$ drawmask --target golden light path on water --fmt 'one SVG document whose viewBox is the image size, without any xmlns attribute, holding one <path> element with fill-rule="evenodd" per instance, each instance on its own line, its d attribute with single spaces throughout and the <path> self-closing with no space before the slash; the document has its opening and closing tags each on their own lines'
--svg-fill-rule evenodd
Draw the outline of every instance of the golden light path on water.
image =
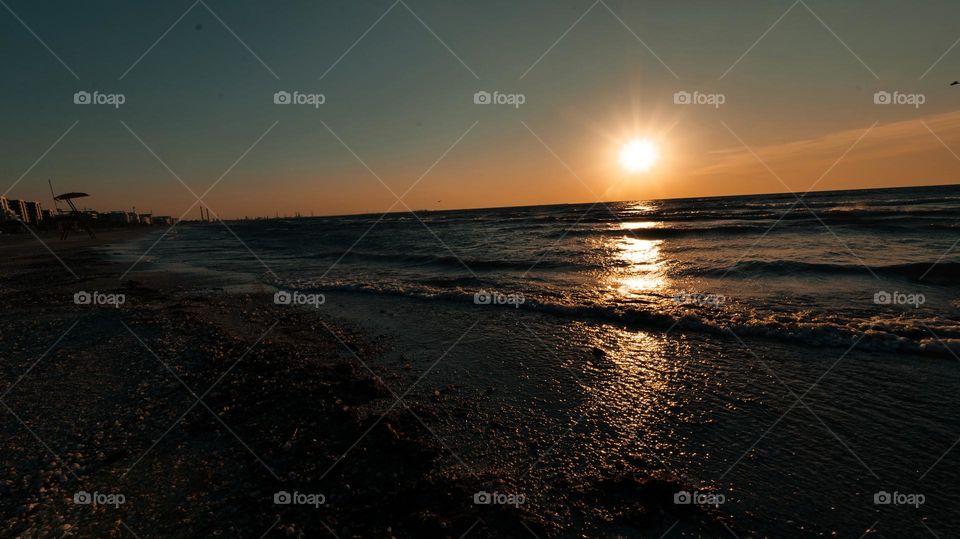
<svg viewBox="0 0 960 539">
<path fill-rule="evenodd" d="M 687 448 L 686 434 L 677 426 L 702 420 L 691 408 L 694 381 L 684 362 L 676 360 L 685 353 L 686 344 L 677 341 L 671 342 L 656 333 L 614 327 L 598 328 L 582 328 L 590 332 L 589 341 L 605 352 L 601 357 L 595 357 L 585 369 L 589 375 L 585 380 L 590 398 L 589 422 L 593 424 L 583 449 L 606 456 L 626 466 L 637 465 L 639 461 L 649 470 L 672 471 L 692 448 Z"/>
<path fill-rule="evenodd" d="M 629 231 L 656 227 L 657 223 L 650 221 L 621 223 L 620 227 L 628 233 L 624 236 L 617 239 L 613 246 L 616 256 L 621 260 L 629 264 L 622 273 L 613 277 L 614 281 L 619 284 L 619 292 L 627 297 L 638 292 L 663 290 L 667 284 L 666 276 L 663 270 L 664 262 L 661 256 L 660 247 L 663 240 L 651 240 L 639 239 L 630 235 Z"/>
<path fill-rule="evenodd" d="M 659 333 L 626 327 L 585 325 L 576 331 L 582 331 L 597 352 L 592 362 L 585 366 L 590 378 L 586 388 L 596 406 L 594 418 L 601 426 L 596 433 L 614 431 L 615 435 L 596 436 L 587 443 L 600 452 L 619 452 L 643 460 L 653 467 L 667 468 L 662 456 L 669 454 L 677 456 L 683 453 L 681 436 L 674 429 L 676 424 L 692 420 L 685 404 L 690 394 L 690 381 L 684 365 L 676 359 L 683 356 L 684 343 L 667 339 Z M 603 240 L 603 250 L 612 262 L 600 279 L 606 301 L 616 305 L 641 305 L 654 311 L 664 311 L 672 308 L 672 283 L 666 272 L 667 261 L 661 251 L 663 240 L 638 239 L 631 231 L 655 228 L 659 223 L 651 221 L 622 222 L 617 227 L 624 233 Z"/>
</svg>

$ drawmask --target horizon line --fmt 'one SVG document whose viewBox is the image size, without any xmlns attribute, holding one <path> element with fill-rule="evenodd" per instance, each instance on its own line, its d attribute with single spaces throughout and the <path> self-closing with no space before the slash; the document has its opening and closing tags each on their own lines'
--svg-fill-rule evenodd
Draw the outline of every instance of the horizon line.
<svg viewBox="0 0 960 539">
<path fill-rule="evenodd" d="M 663 201 L 704 200 L 743 197 L 756 197 L 786 195 L 794 195 L 801 198 L 809 194 L 836 193 L 847 192 L 916 189 L 943 187 L 960 187 L 960 183 L 945 183 L 908 186 L 813 190 L 804 192 L 790 191 L 746 193 L 722 195 L 696 196 L 622 200 L 605 200 L 549 203 L 479 207 L 468 207 L 441 209 L 434 210 L 426 208 L 415 210 L 402 210 L 382 212 L 368 212 L 313 215 L 289 215 L 273 216 L 267 215 L 238 217 L 222 220 L 227 221 L 234 221 L 260 219 L 296 219 L 345 217 L 357 217 L 373 215 L 384 215 L 415 213 L 433 213 L 492 210 L 558 206 L 571 206 L 591 204 L 612 204 Z M 196 219 L 187 219 L 183 222 L 196 222 Z"/>
</svg>

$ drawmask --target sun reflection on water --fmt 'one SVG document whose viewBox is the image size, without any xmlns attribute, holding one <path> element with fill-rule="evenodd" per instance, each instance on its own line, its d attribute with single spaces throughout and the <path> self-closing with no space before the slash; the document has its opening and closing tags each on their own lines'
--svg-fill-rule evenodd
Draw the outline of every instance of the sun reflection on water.
<svg viewBox="0 0 960 539">
<path fill-rule="evenodd" d="M 620 222 L 620 228 L 624 230 L 629 230 L 648 229 L 653 228 L 659 223 L 652 221 L 644 221 L 640 222 Z"/>
<path fill-rule="evenodd" d="M 675 360 L 676 350 L 662 337 L 648 332 L 620 329 L 591 331 L 591 340 L 595 350 L 603 350 L 602 355 L 596 354 L 591 364 L 593 375 L 591 392 L 597 396 L 597 413 L 616 435 L 593 440 L 593 444 L 612 451 L 625 450 L 631 453 L 647 454 L 651 451 L 673 453 L 679 452 L 683 440 L 674 438 L 675 433 L 669 425 L 691 421 L 691 417 L 680 411 L 685 400 L 683 364 Z M 651 465 L 655 466 L 660 457 L 653 457 Z"/>
<path fill-rule="evenodd" d="M 629 296 L 641 292 L 649 292 L 664 289 L 667 283 L 660 247 L 663 240 L 647 240 L 630 237 L 623 237 L 616 240 L 612 246 L 616 257 L 620 260 L 629 264 L 625 267 L 619 268 L 611 276 L 611 283 L 619 292 L 623 296 Z"/>
</svg>

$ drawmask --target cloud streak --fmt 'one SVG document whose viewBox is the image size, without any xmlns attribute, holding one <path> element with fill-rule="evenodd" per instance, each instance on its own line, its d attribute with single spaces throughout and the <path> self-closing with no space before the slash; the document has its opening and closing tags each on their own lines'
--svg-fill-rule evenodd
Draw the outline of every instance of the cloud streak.
<svg viewBox="0 0 960 539">
<path fill-rule="evenodd" d="M 950 112 L 878 125 L 864 137 L 867 126 L 830 133 L 814 138 L 772 145 L 755 145 L 746 139 L 753 152 L 741 145 L 707 154 L 713 162 L 692 171 L 691 175 L 697 178 L 719 176 L 729 179 L 771 174 L 760 162 L 764 163 L 795 190 L 803 191 L 833 165 L 858 139 L 863 138 L 830 175 L 835 178 L 844 174 L 862 176 L 873 174 L 878 183 L 886 183 L 887 175 L 897 174 L 899 182 L 909 182 L 912 178 L 903 177 L 904 172 L 918 178 L 955 177 L 960 168 L 960 160 L 955 153 L 960 151 L 960 144 L 950 148 L 951 141 L 960 140 L 960 112 Z M 931 154 L 932 159 L 919 159 L 922 154 Z M 826 177 L 823 188 L 832 183 Z M 854 163 L 859 165 L 854 173 L 851 167 Z"/>
</svg>

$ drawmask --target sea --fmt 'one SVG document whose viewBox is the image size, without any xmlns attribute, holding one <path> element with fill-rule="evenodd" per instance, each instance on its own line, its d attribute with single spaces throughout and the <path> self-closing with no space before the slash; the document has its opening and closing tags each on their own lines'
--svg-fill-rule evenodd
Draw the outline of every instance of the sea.
<svg viewBox="0 0 960 539">
<path fill-rule="evenodd" d="M 450 473 L 511 478 L 510 487 L 553 516 L 568 536 L 657 537 L 610 516 L 609 499 L 583 504 L 584 491 L 602 498 L 604 482 L 623 475 L 672 477 L 704 495 L 742 537 L 958 537 L 960 531 L 960 341 L 960 186 L 929 187 L 578 204 L 184 224 L 111 249 L 116 255 L 137 263 L 127 278 L 142 270 L 194 271 L 213 275 L 223 290 L 248 293 L 255 284 L 279 303 L 359 326 L 389 346 L 371 369 L 388 374 L 397 391 L 436 409 L 425 421 L 441 443 Z M 677 538 L 698 536 L 681 523 L 661 531 Z"/>
</svg>

